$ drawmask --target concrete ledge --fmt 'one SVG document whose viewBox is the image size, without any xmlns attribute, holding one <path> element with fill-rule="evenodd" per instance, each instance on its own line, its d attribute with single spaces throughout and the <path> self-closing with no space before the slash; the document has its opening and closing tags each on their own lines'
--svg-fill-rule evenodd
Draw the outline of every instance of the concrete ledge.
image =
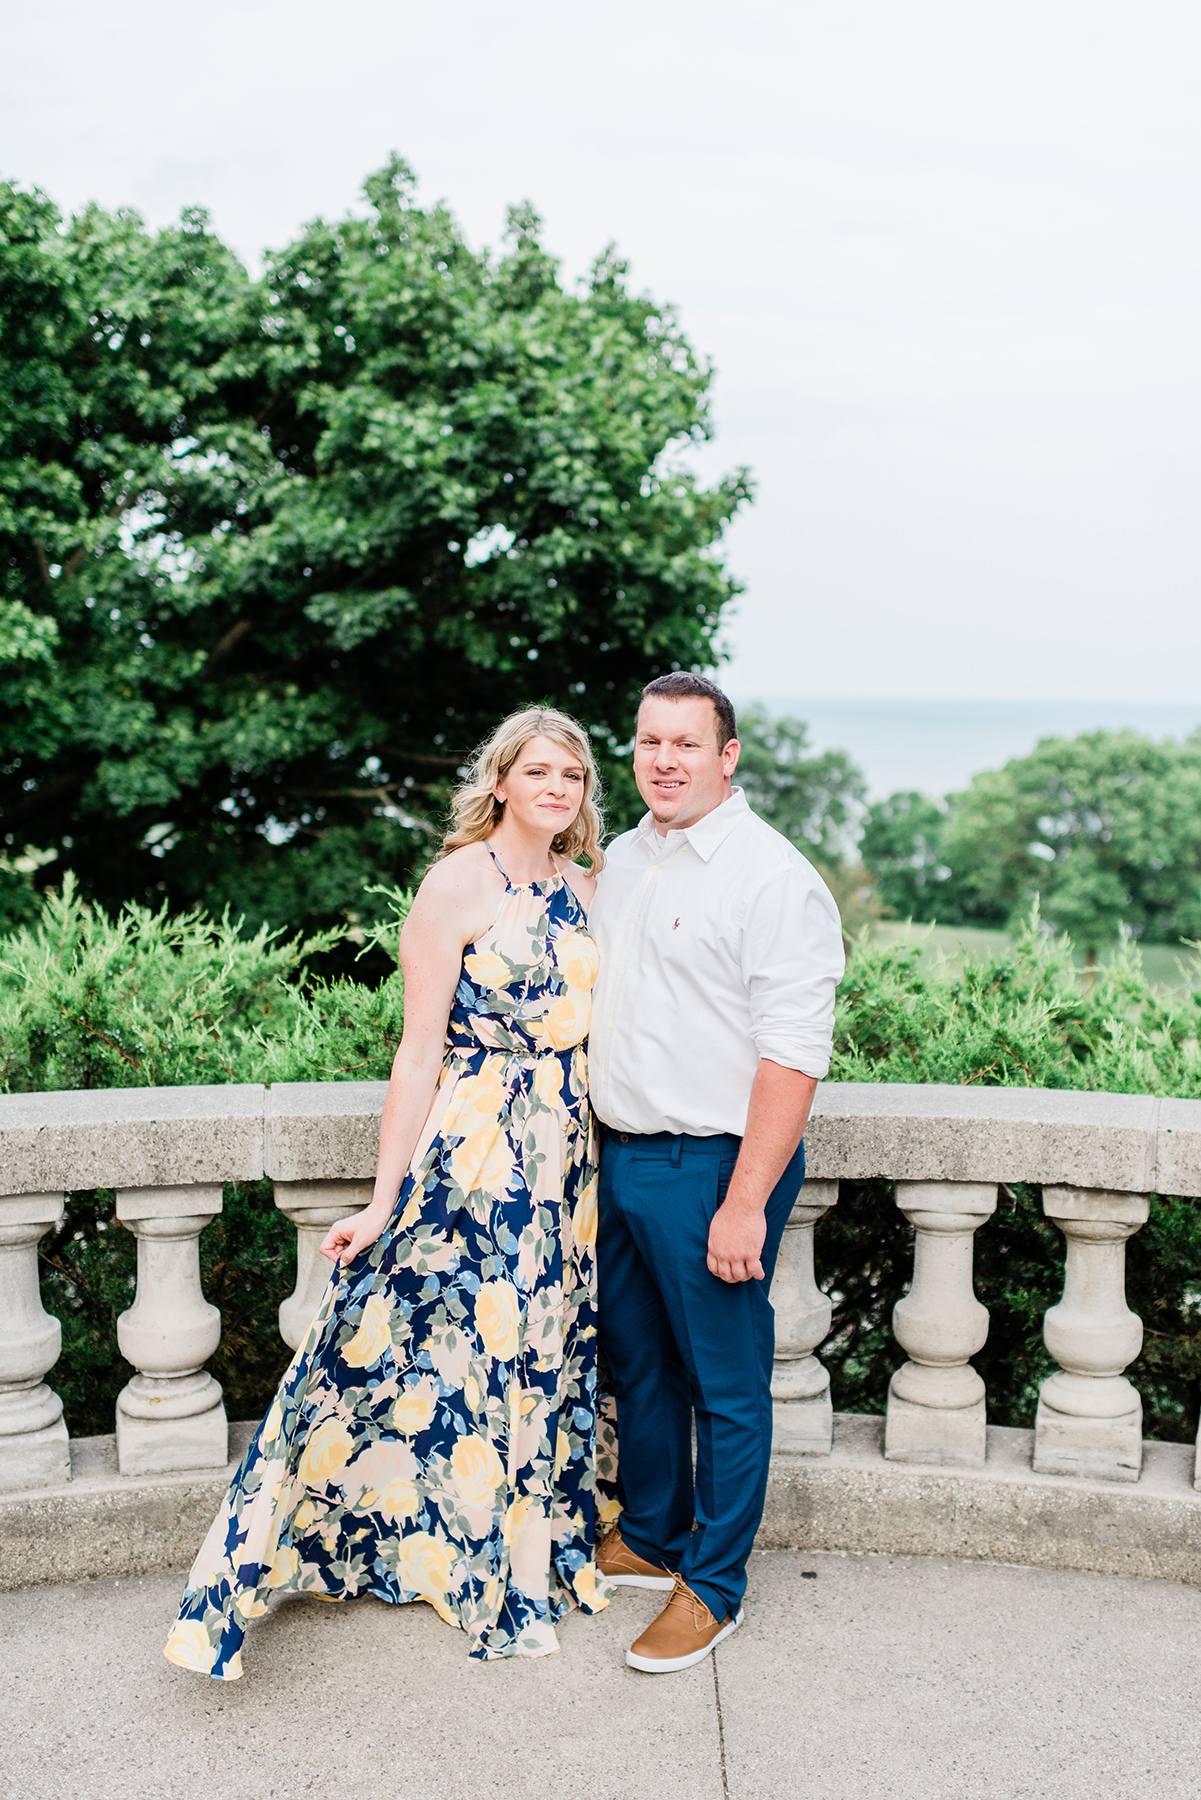
<svg viewBox="0 0 1201 1800">
<path fill-rule="evenodd" d="M 758 1541 L 761 1547 L 939 1556 L 1174 1580 L 1201 1586 L 1201 1495 L 1193 1490 L 1193 1446 L 1145 1441 L 1142 1478 L 1131 1485 L 1036 1474 L 1032 1469 L 1033 1431 L 989 1427 L 986 1464 L 979 1470 L 945 1469 L 883 1460 L 883 1418 L 836 1413 L 833 1452 L 829 1457 L 773 1457 L 765 1514 Z"/>
<path fill-rule="evenodd" d="M 883 1460 L 883 1418 L 837 1413 L 832 1455 L 774 1457 L 759 1547 L 937 1556 L 1166 1579 L 1201 1586 L 1201 1496 L 1192 1487 L 1193 1447 L 1147 1441 L 1142 1479 L 1130 1486 L 1035 1474 L 1030 1467 L 1033 1432 L 991 1427 L 983 1470 L 951 1470 Z M 100 1578 L 126 1578 L 190 1566 L 256 1424 L 242 1421 L 229 1427 L 234 1460 L 225 1470 L 136 1479 L 119 1477 L 113 1437 L 74 1441 L 72 1483 L 28 1493 L 0 1496 L 0 1592 Z"/>
<path fill-rule="evenodd" d="M 324 1180 L 373 1180 L 378 1156 L 379 1123 L 387 1088 L 387 1082 L 277 1083 L 266 1090 L 265 1139 L 265 1170 L 273 1179 L 286 1182 Z"/>
<path fill-rule="evenodd" d="M 809 1173 L 816 1179 L 862 1178 L 989 1183 L 1023 1181 L 1115 1191 L 1201 1195 L 1201 1101 L 1163 1100 L 1145 1096 L 1034 1089 L 990 1089 L 945 1085 L 827 1083 L 820 1087 L 807 1137 Z M 270 1176 L 281 1181 L 370 1180 L 374 1174 L 384 1082 L 324 1082 L 116 1090 L 0 1096 L 0 1196 L 94 1187 L 165 1187 Z"/>
<path fill-rule="evenodd" d="M 808 1171 L 817 1178 L 902 1178 L 906 1180 L 978 1182 L 1025 1181 L 1147 1192 L 1155 1190 L 1159 1100 L 1152 1097 L 1058 1090 L 985 1088 L 945 1085 L 827 1083 L 820 1086 L 806 1139 Z"/>
<path fill-rule="evenodd" d="M 0 1195 L 96 1188 L 151 1188 L 259 1179 L 263 1174 L 264 1087 L 254 1084 L 54 1092 L 0 1096 Z"/>
</svg>

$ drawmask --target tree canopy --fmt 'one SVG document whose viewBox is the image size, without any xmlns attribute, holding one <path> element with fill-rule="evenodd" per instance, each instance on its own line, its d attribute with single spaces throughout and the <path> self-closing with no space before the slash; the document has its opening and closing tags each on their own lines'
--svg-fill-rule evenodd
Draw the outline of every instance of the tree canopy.
<svg viewBox="0 0 1201 1800">
<path fill-rule="evenodd" d="M 966 790 L 949 795 L 945 809 L 917 794 L 897 794 L 867 809 L 861 848 L 884 900 L 900 915 L 949 923 L 1010 924 L 1038 901 L 1045 922 L 1091 949 L 1125 933 L 1151 941 L 1201 937 L 1201 737 L 1159 743 L 1130 731 L 1097 731 L 1070 738 L 1046 738 L 1027 756 L 975 777 Z"/>
<path fill-rule="evenodd" d="M 440 822 L 449 785 L 473 745 L 511 707 L 546 698 L 569 707 L 591 728 L 621 816 L 629 781 L 617 763 L 641 682 L 672 667 L 712 664 L 721 611 L 736 590 L 716 546 L 750 485 L 744 471 L 706 488 L 680 456 L 708 434 L 709 367 L 693 352 L 670 309 L 630 292 L 622 262 L 606 250 L 578 292 L 565 288 L 529 207 L 513 208 L 502 253 L 472 250 L 444 206 L 418 204 L 410 171 L 396 158 L 367 182 L 362 215 L 311 224 L 253 281 L 197 210 L 155 233 L 134 214 L 92 208 L 65 224 L 41 193 L 0 188 L 0 821 L 11 901 L 32 868 L 56 882 L 68 865 L 95 898 L 231 906 L 253 918 L 313 927 L 362 914 L 372 882 L 394 882 L 420 863 Z"/>
</svg>

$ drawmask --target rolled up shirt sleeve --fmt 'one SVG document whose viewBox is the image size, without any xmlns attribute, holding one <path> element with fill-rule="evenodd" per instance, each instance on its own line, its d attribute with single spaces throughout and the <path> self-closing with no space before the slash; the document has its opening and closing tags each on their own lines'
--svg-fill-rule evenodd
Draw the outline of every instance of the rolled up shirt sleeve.
<svg viewBox="0 0 1201 1800">
<path fill-rule="evenodd" d="M 804 862 L 775 870 L 749 898 L 742 933 L 742 971 L 749 997 L 753 1040 L 759 1056 L 820 1080 L 827 1074 L 831 1057 L 836 987 L 846 968 L 840 920 L 833 896 L 812 866 Z"/>
</svg>

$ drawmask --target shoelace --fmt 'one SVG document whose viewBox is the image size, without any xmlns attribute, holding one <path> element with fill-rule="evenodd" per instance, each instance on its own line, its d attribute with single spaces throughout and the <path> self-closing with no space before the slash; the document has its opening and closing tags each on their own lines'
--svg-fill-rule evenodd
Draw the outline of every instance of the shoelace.
<svg viewBox="0 0 1201 1800">
<path fill-rule="evenodd" d="M 693 1627 L 698 1633 L 706 1629 L 713 1616 L 705 1603 L 688 1586 L 682 1577 L 677 1572 L 673 1580 L 675 1584 L 664 1611 L 681 1602 L 688 1603 L 691 1610 Z"/>
</svg>

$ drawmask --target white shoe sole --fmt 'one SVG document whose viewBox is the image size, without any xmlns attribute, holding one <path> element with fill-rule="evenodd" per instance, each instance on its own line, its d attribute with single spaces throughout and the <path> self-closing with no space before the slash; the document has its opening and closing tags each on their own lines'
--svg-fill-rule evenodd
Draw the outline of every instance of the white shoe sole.
<svg viewBox="0 0 1201 1800">
<path fill-rule="evenodd" d="M 654 1659 L 638 1655 L 631 1649 L 626 1652 L 626 1663 L 631 1667 L 644 1672 L 653 1673 L 677 1672 L 703 1661 L 719 1643 L 730 1636 L 743 1622 L 744 1612 L 741 1608 L 737 1615 L 722 1628 L 705 1648 L 677 1658 Z"/>
<path fill-rule="evenodd" d="M 612 1585 L 632 1587 L 656 1591 L 671 1591 L 675 1584 L 672 1575 L 658 1576 L 646 1576 L 631 1574 L 605 1575 L 599 1571 L 601 1579 Z"/>
</svg>

